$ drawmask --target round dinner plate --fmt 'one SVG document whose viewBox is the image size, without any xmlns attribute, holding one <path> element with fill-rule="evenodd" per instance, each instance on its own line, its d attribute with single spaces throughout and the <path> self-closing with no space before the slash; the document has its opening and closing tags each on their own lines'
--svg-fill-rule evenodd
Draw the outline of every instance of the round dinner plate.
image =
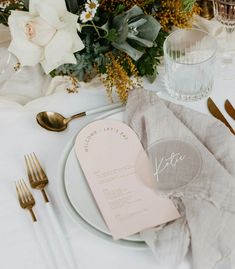
<svg viewBox="0 0 235 269">
<path fill-rule="evenodd" d="M 68 212 L 73 218 L 77 223 L 82 224 L 86 228 L 102 237 L 113 241 L 110 233 L 102 217 L 87 183 L 83 173 L 76 156 L 74 148 L 75 137 L 70 141 L 62 155 L 60 166 L 59 179 L 60 177 L 59 192 L 64 204 Z M 145 245 L 142 239 L 139 234 L 136 234 L 115 242 L 120 243 L 126 245 L 142 247 Z M 113 113 L 115 112 L 108 112 L 97 118 L 98 119 L 103 119 L 105 118 L 123 121 L 123 112 Z"/>
</svg>

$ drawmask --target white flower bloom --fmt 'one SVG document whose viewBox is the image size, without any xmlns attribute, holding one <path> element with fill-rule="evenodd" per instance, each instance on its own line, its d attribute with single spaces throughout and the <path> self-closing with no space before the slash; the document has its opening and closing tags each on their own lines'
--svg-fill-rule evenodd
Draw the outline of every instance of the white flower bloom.
<svg viewBox="0 0 235 269">
<path fill-rule="evenodd" d="M 86 4 L 85 5 L 86 11 L 89 11 L 95 14 L 97 9 L 99 5 L 99 4 L 97 0 L 88 0 Z"/>
<path fill-rule="evenodd" d="M 64 0 L 30 0 L 29 7 L 29 12 L 19 11 L 12 11 L 8 21 L 12 37 L 12 41 L 9 47 L 9 51 L 13 53 L 19 60 L 22 66 L 32 66 L 41 63 L 44 69 L 47 74 L 54 69 L 59 66 L 66 63 L 71 63 L 76 64 L 76 59 L 74 55 L 75 52 L 83 49 L 84 45 L 77 33 L 77 25 L 78 16 L 67 11 Z"/>
<path fill-rule="evenodd" d="M 84 23 L 93 19 L 94 15 L 95 14 L 90 11 L 83 11 L 80 16 L 81 21 Z"/>
</svg>

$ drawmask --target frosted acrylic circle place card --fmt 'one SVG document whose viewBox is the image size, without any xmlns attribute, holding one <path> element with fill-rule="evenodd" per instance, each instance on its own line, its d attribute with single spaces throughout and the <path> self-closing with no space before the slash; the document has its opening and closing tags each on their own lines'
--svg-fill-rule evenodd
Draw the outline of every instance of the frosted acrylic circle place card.
<svg viewBox="0 0 235 269">
<path fill-rule="evenodd" d="M 149 164 L 145 164 L 151 167 L 152 175 L 154 178 L 155 186 L 154 186 L 157 190 L 164 191 L 173 191 L 186 185 L 196 178 L 200 173 L 202 165 L 202 160 L 201 155 L 197 149 L 192 143 L 188 142 L 178 139 L 164 139 L 156 142 L 149 147 L 146 152 L 142 152 L 137 159 L 136 168 L 137 173 L 144 181 L 144 176 L 140 168 L 140 164 L 146 163 L 146 155 L 148 156 L 148 160 Z M 150 187 L 154 187 L 150 184 L 145 180 L 146 184 Z"/>
<path fill-rule="evenodd" d="M 135 167 L 136 159 L 143 148 L 135 132 L 127 125 L 119 121 L 105 119 L 96 121 L 86 126 L 78 135 L 75 144 L 75 148 L 76 154 L 89 186 L 99 209 L 114 239 L 124 238 L 149 228 L 174 220 L 180 216 L 172 201 L 165 197 L 161 197 L 157 195 L 154 189 L 151 189 L 138 178 L 136 174 Z M 145 167 L 140 165 L 143 169 Z"/>
<path fill-rule="evenodd" d="M 214 72 L 216 56 L 217 43 L 214 37 L 203 31 L 196 29 L 182 29 L 174 32 L 167 37 L 164 43 L 164 50 L 165 72 L 166 70 L 165 79 L 166 87 L 171 96 L 186 101 L 193 101 L 198 100 L 208 95 L 212 89 L 214 78 Z"/>
</svg>

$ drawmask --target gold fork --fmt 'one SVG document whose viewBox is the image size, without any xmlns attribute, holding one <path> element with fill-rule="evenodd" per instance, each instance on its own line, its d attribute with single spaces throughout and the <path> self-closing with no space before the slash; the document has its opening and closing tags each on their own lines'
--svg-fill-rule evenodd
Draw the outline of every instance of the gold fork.
<svg viewBox="0 0 235 269">
<path fill-rule="evenodd" d="M 28 209 L 32 217 L 33 221 L 33 226 L 36 237 L 40 246 L 41 251 L 43 256 L 44 256 L 46 264 L 49 269 L 53 269 L 58 268 L 54 261 L 52 260 L 53 254 L 48 246 L 48 242 L 46 241 L 45 240 L 45 235 L 41 229 L 40 225 L 38 223 L 35 215 L 33 211 L 33 208 L 35 204 L 35 200 L 27 185 L 24 181 L 23 179 L 16 181 L 16 189 L 18 198 L 20 205 L 23 209 Z"/>
<path fill-rule="evenodd" d="M 22 178 L 21 180 L 17 181 L 16 184 L 16 189 L 18 198 L 20 205 L 23 209 L 28 209 L 31 215 L 33 222 L 36 222 L 37 220 L 33 210 L 34 204 L 35 206 L 35 201 L 33 196 L 28 187 Z"/>
<path fill-rule="evenodd" d="M 59 224 L 59 222 L 51 204 L 46 193 L 45 188 L 49 181 L 47 176 L 40 164 L 39 160 L 37 158 L 35 152 L 24 156 L 29 180 L 30 184 L 32 188 L 37 189 L 41 191 L 46 205 L 46 207 L 51 225 L 51 229 L 53 229 L 52 234 L 56 236 L 57 245 L 56 245 L 58 249 L 61 254 L 58 255 L 58 259 L 62 258 L 59 262 L 62 268 L 73 269 L 77 268 L 70 246 L 64 236 L 64 232 Z"/>
<path fill-rule="evenodd" d="M 48 203 L 49 201 L 48 197 L 46 193 L 45 188 L 49 181 L 48 180 L 47 176 L 41 166 L 37 158 L 35 153 L 33 153 L 24 156 L 27 170 L 28 177 L 30 184 L 32 188 L 37 189 L 41 191 L 45 202 Z"/>
</svg>

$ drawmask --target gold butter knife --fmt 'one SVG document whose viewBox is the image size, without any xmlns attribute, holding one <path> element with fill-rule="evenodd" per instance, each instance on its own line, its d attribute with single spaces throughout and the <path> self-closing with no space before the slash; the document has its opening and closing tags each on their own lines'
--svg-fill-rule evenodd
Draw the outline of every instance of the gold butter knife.
<svg viewBox="0 0 235 269">
<path fill-rule="evenodd" d="M 226 111 L 230 116 L 231 117 L 235 120 L 235 110 L 233 106 L 227 98 L 224 105 Z"/>
<path fill-rule="evenodd" d="M 216 118 L 221 121 L 229 128 L 231 132 L 235 135 L 235 131 L 223 115 L 219 109 L 216 105 L 211 98 L 208 98 L 207 103 L 208 108 L 211 114 Z"/>
</svg>

